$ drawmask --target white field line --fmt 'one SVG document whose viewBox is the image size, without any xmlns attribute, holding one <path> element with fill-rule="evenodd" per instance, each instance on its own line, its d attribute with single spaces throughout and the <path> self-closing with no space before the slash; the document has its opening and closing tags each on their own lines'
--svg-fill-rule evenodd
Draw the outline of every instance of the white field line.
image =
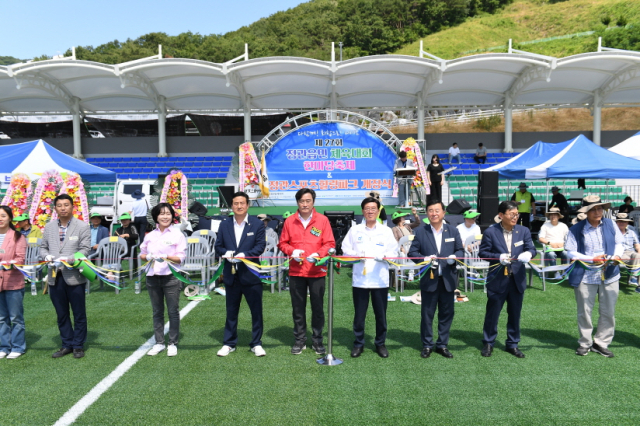
<svg viewBox="0 0 640 426">
<path fill-rule="evenodd" d="M 142 358 L 155 343 L 155 338 L 153 336 L 141 346 L 126 359 L 114 370 L 82 398 L 61 417 L 53 426 L 65 426 L 70 425 L 86 410 L 122 376 Z M 180 319 L 184 318 L 200 301 L 190 301 L 180 312 Z M 164 328 L 164 333 L 167 334 L 169 329 L 169 323 L 167 322 Z"/>
</svg>

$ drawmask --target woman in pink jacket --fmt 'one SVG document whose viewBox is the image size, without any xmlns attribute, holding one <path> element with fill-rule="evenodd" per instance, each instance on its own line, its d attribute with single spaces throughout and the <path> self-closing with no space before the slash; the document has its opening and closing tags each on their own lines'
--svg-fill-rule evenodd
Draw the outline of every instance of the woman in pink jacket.
<svg viewBox="0 0 640 426">
<path fill-rule="evenodd" d="M 10 266 L 14 263 L 21 265 L 25 262 L 27 244 L 24 236 L 16 230 L 12 222 L 13 216 L 11 209 L 6 206 L 0 206 L 0 358 L 14 359 L 19 357 L 26 351 L 25 328 L 24 320 L 23 301 L 25 284 L 24 277 L 21 272 Z"/>
</svg>

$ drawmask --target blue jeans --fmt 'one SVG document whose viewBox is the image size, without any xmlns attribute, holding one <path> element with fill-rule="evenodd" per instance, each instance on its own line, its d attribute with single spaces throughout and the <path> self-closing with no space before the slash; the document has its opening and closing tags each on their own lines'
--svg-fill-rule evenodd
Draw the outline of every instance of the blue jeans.
<svg viewBox="0 0 640 426">
<path fill-rule="evenodd" d="M 570 264 L 569 257 L 567 251 L 552 251 L 544 253 L 544 262 L 545 266 L 556 266 L 556 259 L 559 257 L 561 261 L 561 264 Z"/>
<path fill-rule="evenodd" d="M 23 353 L 26 351 L 25 329 L 23 304 L 24 292 L 24 288 L 19 290 L 6 290 L 0 292 L 0 351 L 8 353 L 12 352 Z"/>
<path fill-rule="evenodd" d="M 453 155 L 449 154 L 449 163 L 452 164 L 452 160 L 455 159 L 457 160 L 458 164 L 461 164 L 460 157 L 459 155 Z"/>
</svg>

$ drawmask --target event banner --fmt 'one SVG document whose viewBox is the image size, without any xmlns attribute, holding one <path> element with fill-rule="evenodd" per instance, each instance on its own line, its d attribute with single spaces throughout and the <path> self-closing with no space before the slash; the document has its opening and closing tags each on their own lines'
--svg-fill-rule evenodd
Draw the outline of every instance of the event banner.
<svg viewBox="0 0 640 426">
<path fill-rule="evenodd" d="M 319 203 L 323 199 L 333 199 L 334 204 L 358 204 L 367 190 L 376 190 L 384 197 L 391 197 L 393 190 L 393 168 L 397 156 L 384 142 L 373 133 L 352 124 L 340 122 L 341 123 L 314 123 L 294 130 L 275 143 L 265 156 L 269 175 L 270 199 L 291 200 L 297 190 L 306 187 L 316 190 Z"/>
</svg>

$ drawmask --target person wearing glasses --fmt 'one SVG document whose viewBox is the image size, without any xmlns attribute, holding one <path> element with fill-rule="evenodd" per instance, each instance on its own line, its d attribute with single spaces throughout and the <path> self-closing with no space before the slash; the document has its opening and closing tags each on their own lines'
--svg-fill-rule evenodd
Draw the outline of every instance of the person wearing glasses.
<svg viewBox="0 0 640 426">
<path fill-rule="evenodd" d="M 306 347 L 306 315 L 307 291 L 309 291 L 312 317 L 311 323 L 312 331 L 312 347 L 316 354 L 323 354 L 327 351 L 323 345 L 322 331 L 324 326 L 324 304 L 325 280 L 327 269 L 326 265 L 319 266 L 315 264 L 318 258 L 326 257 L 330 249 L 335 248 L 335 241 L 329 219 L 314 209 L 315 191 L 309 188 L 301 188 L 295 196 L 298 207 L 298 211 L 287 218 L 284 223 L 278 247 L 286 255 L 291 257 L 289 268 L 289 283 L 293 312 L 294 327 L 293 332 L 295 341 L 290 353 L 298 356 Z"/>
<path fill-rule="evenodd" d="M 483 348 L 480 354 L 484 357 L 491 357 L 497 336 L 498 320 L 504 304 L 506 302 L 508 315 L 507 328 L 506 351 L 518 358 L 526 357 L 517 347 L 520 340 L 520 321 L 522 305 L 526 286 L 526 265 L 536 253 L 529 229 L 517 224 L 518 218 L 518 204 L 512 201 L 503 201 L 498 208 L 500 222 L 492 225 L 485 231 L 479 249 L 479 257 L 489 259 L 491 272 L 487 279 L 486 287 L 487 291 L 487 300 L 483 331 Z"/>
</svg>

